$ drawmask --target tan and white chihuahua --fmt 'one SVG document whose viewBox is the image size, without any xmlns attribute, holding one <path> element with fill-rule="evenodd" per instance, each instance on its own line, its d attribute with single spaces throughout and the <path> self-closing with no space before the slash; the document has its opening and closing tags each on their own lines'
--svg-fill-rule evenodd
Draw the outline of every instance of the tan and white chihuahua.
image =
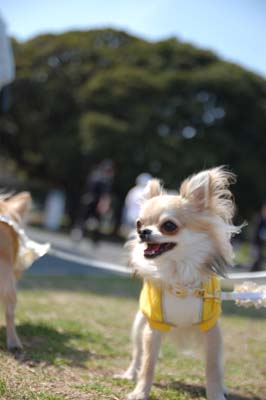
<svg viewBox="0 0 266 400">
<path fill-rule="evenodd" d="M 140 310 L 137 314 L 133 326 L 133 359 L 128 369 L 121 377 L 138 381 L 134 391 L 127 396 L 127 400 L 143 400 L 148 398 L 153 379 L 154 371 L 162 336 L 168 331 L 175 336 L 194 330 L 204 343 L 206 351 L 206 366 L 207 396 L 208 400 L 225 400 L 226 394 L 223 379 L 223 345 L 218 319 L 220 312 L 220 291 L 218 275 L 226 275 L 226 265 L 233 265 L 233 252 L 230 240 L 233 234 L 239 233 L 240 228 L 233 225 L 234 204 L 229 187 L 235 176 L 222 167 L 218 167 L 195 174 L 183 182 L 177 195 L 166 194 L 158 180 L 151 180 L 146 189 L 147 196 L 141 206 L 137 227 L 137 239 L 130 241 L 131 265 L 144 282 L 140 300 Z"/>
<path fill-rule="evenodd" d="M 14 320 L 15 316 L 16 298 L 16 279 L 19 277 L 23 270 L 18 263 L 18 257 L 20 242 L 17 225 L 19 227 L 25 217 L 30 205 L 31 197 L 28 192 L 22 192 L 18 194 L 10 197 L 2 196 L 0 198 L 0 300 L 3 304 L 5 308 L 7 342 L 8 350 L 13 350 L 22 348 L 21 342 L 17 334 Z"/>
</svg>

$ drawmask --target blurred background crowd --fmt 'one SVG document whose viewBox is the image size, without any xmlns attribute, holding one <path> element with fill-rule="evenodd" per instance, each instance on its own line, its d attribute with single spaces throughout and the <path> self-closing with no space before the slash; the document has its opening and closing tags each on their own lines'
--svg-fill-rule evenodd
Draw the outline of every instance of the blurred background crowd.
<svg viewBox="0 0 266 400">
<path fill-rule="evenodd" d="M 180 40 L 177 35 L 151 40 L 122 28 L 105 27 L 75 29 L 65 28 L 55 32 L 44 26 L 45 33 L 19 37 L 9 33 L 16 30 L 12 25 L 12 7 L 6 3 L 7 26 L 5 7 L 1 5 L 0 39 L 0 186 L 7 191 L 30 190 L 34 200 L 30 223 L 48 230 L 68 232 L 75 243 L 85 236 L 90 236 L 95 243 L 102 238 L 117 240 L 126 237 L 133 225 L 138 211 L 138 203 L 143 195 L 146 183 L 153 176 L 161 178 L 167 188 L 175 192 L 184 177 L 202 169 L 225 164 L 239 177 L 233 189 L 237 205 L 236 222 L 250 221 L 249 228 L 245 229 L 241 241 L 253 243 L 253 263 L 249 268 L 256 270 L 262 269 L 266 239 L 266 188 L 265 171 L 266 149 L 266 82 L 263 62 L 247 69 L 237 63 L 226 61 L 214 51 Z M 255 1 L 247 8 L 246 2 L 239 2 L 235 14 L 243 26 L 242 13 L 245 18 L 256 11 L 259 24 L 261 2 Z M 239 35 L 239 48 L 252 47 L 258 53 L 257 42 L 252 45 Z M 215 25 L 210 15 L 210 30 Z M 238 29 L 238 19 L 233 22 Z M 217 27 L 217 43 L 220 34 Z"/>
</svg>

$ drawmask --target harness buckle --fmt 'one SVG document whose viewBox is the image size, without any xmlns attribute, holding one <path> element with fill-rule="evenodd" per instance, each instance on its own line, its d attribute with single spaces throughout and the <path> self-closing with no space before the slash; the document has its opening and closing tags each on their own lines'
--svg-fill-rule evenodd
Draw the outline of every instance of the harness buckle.
<svg viewBox="0 0 266 400">
<path fill-rule="evenodd" d="M 174 290 L 176 297 L 185 297 L 187 296 L 187 292 L 186 288 L 178 288 L 180 289 L 176 289 Z"/>
<path fill-rule="evenodd" d="M 203 298 L 206 294 L 206 293 L 205 289 L 200 288 L 196 288 L 194 291 L 194 295 L 195 297 L 199 297 Z"/>
</svg>

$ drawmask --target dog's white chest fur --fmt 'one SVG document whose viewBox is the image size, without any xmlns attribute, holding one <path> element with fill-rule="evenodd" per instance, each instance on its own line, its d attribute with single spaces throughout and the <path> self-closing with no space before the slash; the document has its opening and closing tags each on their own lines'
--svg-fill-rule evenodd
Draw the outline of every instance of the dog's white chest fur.
<svg viewBox="0 0 266 400">
<path fill-rule="evenodd" d="M 165 322 L 178 327 L 178 326 L 182 327 L 189 326 L 202 322 L 202 299 L 194 296 L 178 297 L 174 295 L 168 291 L 162 291 L 162 307 L 163 311 L 164 321 Z"/>
</svg>

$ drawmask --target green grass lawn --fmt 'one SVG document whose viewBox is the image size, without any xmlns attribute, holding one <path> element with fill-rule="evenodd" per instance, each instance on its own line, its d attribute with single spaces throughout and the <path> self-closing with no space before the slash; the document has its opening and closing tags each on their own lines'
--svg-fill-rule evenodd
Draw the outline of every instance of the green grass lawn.
<svg viewBox="0 0 266 400">
<path fill-rule="evenodd" d="M 125 381 L 113 379 L 113 375 L 122 371 L 127 367 L 130 359 L 130 332 L 132 320 L 137 309 L 137 298 L 141 283 L 134 280 L 119 278 L 42 278 L 24 277 L 19 286 L 17 316 L 18 331 L 25 348 L 20 354 L 10 355 L 5 348 L 5 329 L 0 327 L 0 399 L 32 400 L 93 399 L 124 399 L 126 393 L 132 390 L 133 384 Z M 232 400 L 266 400 L 266 310 L 243 309 L 227 302 L 222 319 L 222 325 L 224 332 L 226 356 L 226 383 L 230 390 Z M 163 346 L 162 355 L 157 365 L 156 373 L 150 399 L 176 400 L 205 399 L 204 364 L 198 354 L 195 358 L 177 353 L 172 345 L 166 341 Z"/>
</svg>

